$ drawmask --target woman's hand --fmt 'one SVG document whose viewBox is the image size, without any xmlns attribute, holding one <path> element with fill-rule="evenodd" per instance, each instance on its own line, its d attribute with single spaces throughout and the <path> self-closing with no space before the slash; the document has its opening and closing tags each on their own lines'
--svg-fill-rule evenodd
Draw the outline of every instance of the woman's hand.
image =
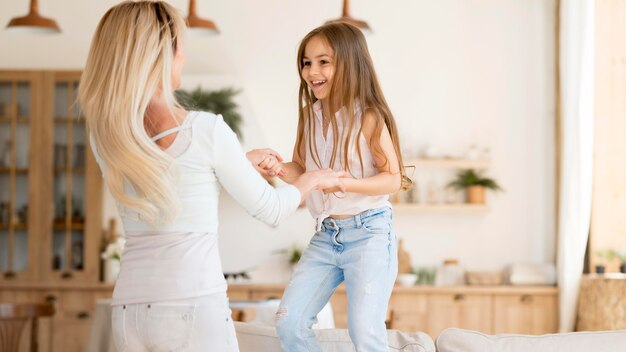
<svg viewBox="0 0 626 352">
<path fill-rule="evenodd" d="M 260 174 L 266 177 L 285 176 L 287 173 L 282 164 L 283 158 L 275 151 L 266 147 L 265 149 L 254 149 L 246 153 L 246 156 Z"/>
</svg>

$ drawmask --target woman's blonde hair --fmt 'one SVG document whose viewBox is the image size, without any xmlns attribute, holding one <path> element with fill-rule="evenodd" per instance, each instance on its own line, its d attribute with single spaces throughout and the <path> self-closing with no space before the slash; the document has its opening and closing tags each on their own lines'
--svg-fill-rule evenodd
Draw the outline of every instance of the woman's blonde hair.
<svg viewBox="0 0 626 352">
<path fill-rule="evenodd" d="M 344 129 L 339 133 L 336 119 L 331 119 L 330 123 L 333 133 L 333 150 L 329 166 L 334 167 L 338 148 L 341 152 L 342 169 L 351 173 L 349 160 L 351 160 L 349 153 L 352 149 L 350 143 L 355 144 L 362 170 L 363 166 L 360 144 L 353 142 L 362 134 L 363 124 L 359 127 L 355 140 L 352 132 L 356 129 L 355 112 L 358 101 L 363 112 L 370 111 L 375 119 L 375 127 L 370 142 L 374 154 L 386 161 L 377 167 L 384 167 L 388 161 L 380 145 L 380 138 L 383 126 L 387 126 L 398 159 L 403 189 L 411 188 L 412 182 L 405 174 L 396 124 L 384 96 L 377 77 L 364 35 L 357 27 L 339 21 L 326 24 L 311 31 L 301 41 L 297 54 L 297 65 L 300 77 L 299 100 L 299 120 L 296 143 L 296 150 L 300 159 L 305 161 L 305 156 L 299 154 L 306 147 L 317 166 L 322 168 L 315 140 L 315 128 L 313 106 L 317 100 L 301 73 L 304 66 L 305 49 L 309 41 L 315 37 L 323 39 L 334 51 L 335 72 L 329 96 L 330 108 L 341 107 L 346 109 L 347 124 L 344 124 Z"/>
<path fill-rule="evenodd" d="M 125 1 L 109 9 L 100 21 L 92 41 L 91 47 L 78 89 L 78 102 L 85 116 L 92 140 L 106 167 L 106 184 L 118 203 L 137 212 L 144 221 L 155 225 L 170 222 L 177 216 L 179 207 L 173 174 L 170 169 L 172 159 L 152 141 L 145 128 L 144 121 L 148 107 L 153 97 L 158 96 L 162 98 L 172 114 L 179 106 L 174 97 L 172 87 L 172 74 L 173 60 L 181 33 L 187 27 L 184 18 L 179 11 L 164 1 Z M 128 187 L 132 188 L 132 192 L 128 192 Z"/>
</svg>

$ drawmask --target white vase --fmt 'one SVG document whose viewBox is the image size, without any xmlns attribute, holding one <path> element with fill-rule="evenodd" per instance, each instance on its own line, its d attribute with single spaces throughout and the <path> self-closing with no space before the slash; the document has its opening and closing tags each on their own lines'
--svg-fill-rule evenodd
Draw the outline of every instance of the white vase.
<svg viewBox="0 0 626 352">
<path fill-rule="evenodd" d="M 120 261 L 116 259 L 106 259 L 104 262 L 104 282 L 109 283 L 114 283 L 116 280 L 120 271 Z"/>
</svg>

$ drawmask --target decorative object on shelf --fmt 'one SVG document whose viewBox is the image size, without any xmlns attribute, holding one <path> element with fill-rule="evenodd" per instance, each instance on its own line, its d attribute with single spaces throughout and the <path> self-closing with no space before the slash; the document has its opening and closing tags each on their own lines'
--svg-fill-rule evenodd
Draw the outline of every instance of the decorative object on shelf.
<svg viewBox="0 0 626 352">
<path fill-rule="evenodd" d="M 349 4 L 349 0 L 343 0 L 342 16 L 339 18 L 334 20 L 328 21 L 325 23 L 340 22 L 344 22 L 352 25 L 360 29 L 365 33 L 371 33 L 371 29 L 369 25 L 364 21 L 356 19 L 350 16 Z"/>
<path fill-rule="evenodd" d="M 11 219 L 10 212 L 10 206 L 8 202 L 0 202 L 0 225 L 7 225 L 9 224 Z"/>
<path fill-rule="evenodd" d="M 417 279 L 416 284 L 421 285 L 433 285 L 435 282 L 436 272 L 436 268 L 432 267 L 415 267 L 413 271 L 417 276 Z"/>
<path fill-rule="evenodd" d="M 234 101 L 234 96 L 240 92 L 232 88 L 228 88 L 212 91 L 202 89 L 199 87 L 192 91 L 176 90 L 176 96 L 181 105 L 190 110 L 195 110 L 208 111 L 217 114 L 221 114 L 225 122 L 237 135 L 242 140 L 241 123 L 242 125 L 242 117 L 237 110 L 237 105 Z"/>
<path fill-rule="evenodd" d="M 435 278 L 435 286 L 459 286 L 465 284 L 464 277 L 464 270 L 456 259 L 446 259 L 443 263 L 437 270 Z"/>
<path fill-rule="evenodd" d="M 468 285 L 498 286 L 504 283 L 504 271 L 467 271 L 466 274 L 466 281 Z"/>
<path fill-rule="evenodd" d="M 107 235 L 108 245 L 107 243 L 104 250 L 101 254 L 101 258 L 103 259 L 103 278 L 104 282 L 111 283 L 115 282 L 120 270 L 120 262 L 125 243 L 125 239 L 117 234 L 115 227 L 116 219 L 110 219 L 109 223 L 109 227 L 107 231 Z"/>
<path fill-rule="evenodd" d="M 401 273 L 397 275 L 396 281 L 400 286 L 405 286 L 409 287 L 415 285 L 417 281 L 417 275 L 413 273 Z"/>
<path fill-rule="evenodd" d="M 489 189 L 495 191 L 502 191 L 502 189 L 495 180 L 484 176 L 480 173 L 472 169 L 467 169 L 459 172 L 456 179 L 448 184 L 448 186 L 458 190 L 466 190 L 467 199 L 467 203 L 474 204 L 485 204 L 485 189 Z"/>
<path fill-rule="evenodd" d="M 620 272 L 622 273 L 626 273 L 626 250 L 622 250 L 616 252 L 617 255 L 620 260 Z"/>
<path fill-rule="evenodd" d="M 197 15 L 196 10 L 196 0 L 189 0 L 189 14 L 187 18 L 187 22 L 190 29 L 194 31 L 211 35 L 215 35 L 219 34 L 219 30 L 213 21 L 201 18 Z"/>
<path fill-rule="evenodd" d="M 243 272 L 223 273 L 223 274 L 228 283 L 241 283 L 245 282 L 250 281 L 250 277 L 248 273 L 245 271 L 241 271 Z"/>
<path fill-rule="evenodd" d="M 609 249 L 602 249 L 604 250 L 599 250 L 595 252 L 597 259 L 598 257 L 598 264 L 595 265 L 595 272 L 598 274 L 604 274 L 606 271 L 606 267 L 612 260 L 616 258 L 617 254 L 615 250 Z"/>
<path fill-rule="evenodd" d="M 551 286 L 556 284 L 556 267 L 554 263 L 514 263 L 507 268 L 506 281 L 511 285 L 522 285 L 526 286 L 531 285 L 546 285 Z"/>
<path fill-rule="evenodd" d="M 404 249 L 403 244 L 403 239 L 398 239 L 398 272 L 399 274 L 410 273 L 412 272 L 411 259 L 411 257 L 409 253 Z"/>
<path fill-rule="evenodd" d="M 278 253 L 286 255 L 290 264 L 290 265 L 294 266 L 298 263 L 303 253 L 303 249 L 299 246 L 294 244 L 289 248 L 280 249 L 272 252 L 274 253 Z"/>
<path fill-rule="evenodd" d="M 428 184 L 427 193 L 427 203 L 432 205 L 433 204 L 439 204 L 441 199 L 439 189 L 440 191 L 440 188 L 436 181 L 432 180 L 430 180 Z"/>
<path fill-rule="evenodd" d="M 27 224 L 28 220 L 28 204 L 24 205 L 18 210 L 17 214 L 18 222 L 21 224 Z"/>
<path fill-rule="evenodd" d="M 471 145 L 468 149 L 466 155 L 466 159 L 471 160 L 478 160 L 480 157 L 481 153 L 478 147 L 474 145 Z"/>
<path fill-rule="evenodd" d="M 60 29 L 54 19 L 42 17 L 38 11 L 38 0 L 31 0 L 29 13 L 25 16 L 12 18 L 6 28 L 16 31 L 20 31 L 32 33 L 53 34 L 60 33 Z"/>
</svg>

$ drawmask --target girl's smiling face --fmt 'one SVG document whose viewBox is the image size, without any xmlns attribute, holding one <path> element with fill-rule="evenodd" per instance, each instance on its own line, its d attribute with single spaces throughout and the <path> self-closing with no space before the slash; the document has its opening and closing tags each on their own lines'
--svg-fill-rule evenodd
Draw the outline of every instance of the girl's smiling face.
<svg viewBox="0 0 626 352">
<path fill-rule="evenodd" d="M 329 96 L 333 81 L 335 70 L 334 51 L 330 45 L 321 36 L 315 36 L 309 40 L 306 45 L 302 62 L 301 76 L 311 89 L 316 98 L 320 100 L 327 99 Z"/>
</svg>

